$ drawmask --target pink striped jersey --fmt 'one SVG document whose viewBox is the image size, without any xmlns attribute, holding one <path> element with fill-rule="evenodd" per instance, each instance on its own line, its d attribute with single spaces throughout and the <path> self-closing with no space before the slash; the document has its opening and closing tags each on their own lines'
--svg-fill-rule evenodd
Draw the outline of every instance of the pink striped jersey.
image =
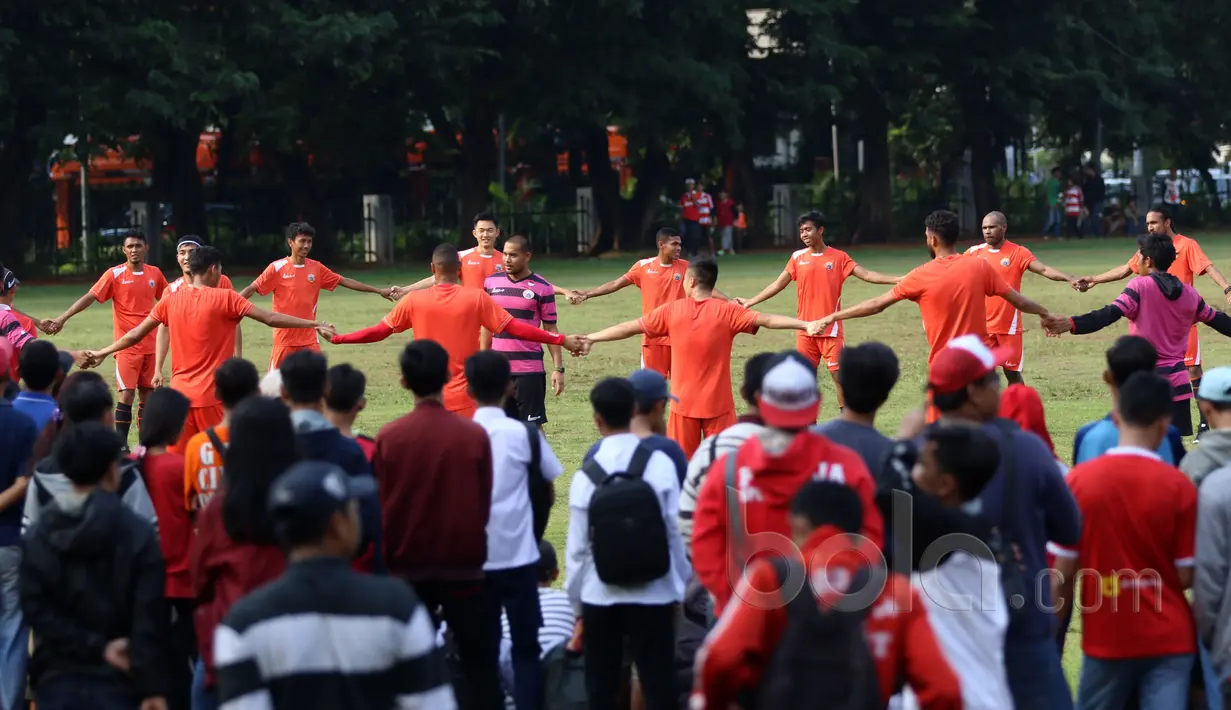
<svg viewBox="0 0 1231 710">
<path fill-rule="evenodd" d="M 1185 361 L 1190 328 L 1197 323 L 1209 323 L 1218 313 L 1205 302 L 1195 288 L 1184 284 L 1170 274 L 1152 274 L 1132 279 L 1113 303 L 1131 322 L 1129 333 L 1147 339 L 1158 351 L 1157 372 L 1168 379 L 1173 387 L 1173 400 L 1178 401 L 1193 398 L 1193 393 Z"/>
<path fill-rule="evenodd" d="M 533 272 L 521 279 L 513 279 L 508 273 L 500 272 L 487 277 L 484 283 L 484 290 L 515 319 L 536 328 L 543 324 L 554 325 L 558 319 L 553 286 Z M 493 335 L 492 349 L 509 357 L 512 375 L 545 373 L 541 344 L 519 340 L 503 333 Z"/>
<path fill-rule="evenodd" d="M 8 363 L 10 376 L 15 376 L 19 371 L 18 363 L 20 354 L 24 346 L 36 338 L 25 330 L 19 320 L 9 306 L 0 303 L 0 334 L 8 340 L 11 345 L 12 353 L 12 362 Z M 6 364 L 0 363 L 0 368 Z"/>
</svg>

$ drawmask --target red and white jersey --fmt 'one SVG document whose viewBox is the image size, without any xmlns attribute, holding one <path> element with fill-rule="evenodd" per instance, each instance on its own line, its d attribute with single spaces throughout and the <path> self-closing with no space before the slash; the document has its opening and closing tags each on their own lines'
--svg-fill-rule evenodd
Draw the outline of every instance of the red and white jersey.
<svg viewBox="0 0 1231 710">
<path fill-rule="evenodd" d="M 1083 193 L 1079 186 L 1074 185 L 1067 188 L 1064 194 L 1064 201 L 1065 213 L 1067 217 L 1079 217 L 1083 206 Z"/>
<path fill-rule="evenodd" d="M 703 192 L 696 196 L 695 201 L 699 215 L 698 222 L 703 226 L 708 226 L 713 224 L 715 203 L 712 197 L 709 193 Z"/>
</svg>

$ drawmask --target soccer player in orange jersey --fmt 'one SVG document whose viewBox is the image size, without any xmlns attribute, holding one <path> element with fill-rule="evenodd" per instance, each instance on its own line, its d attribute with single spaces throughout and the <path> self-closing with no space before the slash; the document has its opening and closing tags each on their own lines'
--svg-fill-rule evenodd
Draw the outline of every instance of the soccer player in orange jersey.
<svg viewBox="0 0 1231 710">
<path fill-rule="evenodd" d="M 234 353 L 237 325 L 246 317 L 276 328 L 316 329 L 332 335 L 332 326 L 258 308 L 231 289 L 217 288 L 221 277 L 222 253 L 211 247 L 199 247 L 189 258 L 189 276 L 180 290 L 161 300 L 141 323 L 106 348 L 85 353 L 95 367 L 107 356 L 134 346 L 161 324 L 168 327 L 174 354 L 171 387 L 189 397 L 191 405 L 187 421 L 175 450 L 182 453 L 186 444 L 195 434 L 223 421 L 223 410 L 215 392 L 214 373 Z"/>
<path fill-rule="evenodd" d="M 125 236 L 122 247 L 126 259 L 125 263 L 107 270 L 89 291 L 52 322 L 55 332 L 62 330 L 67 321 L 96 302 L 113 301 L 113 337 L 118 339 L 145 320 L 169 286 L 161 269 L 145 262 L 149 250 L 145 235 L 139 231 L 132 231 Z M 115 409 L 115 427 L 127 443 L 132 419 L 132 406 L 139 391 L 141 400 L 136 419 L 140 427 L 146 399 L 152 390 L 155 374 L 155 336 L 151 335 L 115 358 L 115 377 L 118 394 Z"/>
<path fill-rule="evenodd" d="M 1007 221 L 1002 212 L 992 211 L 982 221 L 983 243 L 970 247 L 966 253 L 986 260 L 1011 288 L 1020 291 L 1024 272 L 1029 271 L 1051 280 L 1076 284 L 1079 279 L 1042 263 L 1025 247 L 1006 240 Z M 1013 355 L 1002 365 L 1006 380 L 1011 384 L 1023 384 L 1023 326 L 1020 311 L 1002 298 L 989 296 L 986 300 L 988 347 L 1010 351 Z"/>
<path fill-rule="evenodd" d="M 501 232 L 496 217 L 488 213 L 480 213 L 472 219 L 472 234 L 476 241 L 476 246 L 459 252 L 459 278 L 461 287 L 483 289 L 486 278 L 494 273 L 503 271 L 502 255 L 497 253 L 496 244 Z M 435 273 L 405 287 L 393 287 L 392 292 L 392 300 L 399 300 L 408 293 L 429 288 L 436 284 Z"/>
<path fill-rule="evenodd" d="M 690 263 L 680 258 L 682 243 L 679 231 L 669 228 L 662 228 L 656 234 L 658 253 L 656 257 L 639 260 L 623 276 L 593 289 L 576 291 L 569 296 L 570 303 L 577 305 L 591 298 L 607 295 L 631 285 L 637 286 L 641 291 L 641 308 L 643 317 L 662 305 L 685 298 L 684 280 Z M 654 369 L 665 377 L 671 378 L 671 339 L 665 335 L 653 336 L 646 334 L 642 340 L 641 368 Z M 726 296 L 716 289 L 712 296 L 720 300 L 726 300 Z"/>
<path fill-rule="evenodd" d="M 173 294 L 190 281 L 189 270 L 189 259 L 192 253 L 203 245 L 201 238 L 195 235 L 187 235 L 180 239 L 177 245 L 176 259 L 182 270 L 181 276 L 168 284 L 167 293 Z M 157 334 L 155 357 L 155 387 L 161 386 L 165 363 L 170 350 L 171 339 L 166 324 L 159 326 Z M 242 329 L 236 326 L 234 357 L 242 357 Z M 234 291 L 234 285 L 227 275 L 222 274 L 216 287 Z"/>
<path fill-rule="evenodd" d="M 392 288 L 379 288 L 337 274 L 319 262 L 308 258 L 312 248 L 315 234 L 314 228 L 306 222 L 293 222 L 286 227 L 286 236 L 290 257 L 270 263 L 256 280 L 239 294 L 248 299 L 255 293 L 262 295 L 273 294 L 273 311 L 307 319 L 315 320 L 321 289 L 332 291 L 339 286 L 356 291 L 377 294 L 385 298 L 391 298 Z M 275 331 L 269 371 L 277 369 L 285 357 L 299 350 L 320 351 L 317 333 L 304 330 L 281 329 Z"/>
<path fill-rule="evenodd" d="M 891 285 L 896 284 L 901 278 L 870 271 L 859 265 L 845 252 L 827 245 L 824 240 L 825 218 L 820 212 L 810 212 L 798 217 L 799 237 L 806 247 L 791 254 L 783 273 L 756 296 L 749 299 L 734 299 L 736 303 L 751 308 L 774 297 L 795 280 L 797 288 L 797 318 L 812 322 L 841 310 L 841 295 L 844 282 L 851 276 L 869 283 Z M 838 382 L 839 361 L 844 342 L 843 326 L 839 321 L 817 338 L 802 332 L 796 335 L 796 349 L 808 358 L 817 369 L 824 362 L 835 385 L 839 411 L 844 408 L 843 394 Z"/>
<path fill-rule="evenodd" d="M 380 342 L 397 333 L 413 329 L 416 339 L 430 339 L 440 344 L 449 355 L 450 379 L 443 392 L 443 404 L 447 410 L 466 417 L 472 416 L 477 406 L 468 394 L 464 368 L 465 360 L 480 349 L 475 333 L 482 327 L 496 334 L 503 333 L 520 340 L 562 346 L 578 355 L 588 349 L 588 343 L 578 336 L 548 332 L 516 320 L 482 289 L 463 288 L 459 283 L 460 257 L 455 245 L 441 244 L 432 253 L 432 268 L 435 284 L 430 288 L 411 292 L 401 300 L 379 324 L 353 333 L 324 336 L 335 344 L 352 344 Z"/>
<path fill-rule="evenodd" d="M 670 350 L 673 393 L 679 400 L 671 406 L 668 423 L 668 436 L 679 444 L 690 458 L 704 437 L 717 434 L 736 423 L 730 371 L 733 340 L 740 333 L 755 334 L 760 327 L 782 330 L 804 330 L 816 324 L 785 316 L 759 313 L 730 301 L 712 298 L 718 277 L 718 263 L 712 259 L 702 259 L 689 265 L 684 280 L 686 297 L 658 306 L 638 319 L 612 326 L 586 337 L 591 342 L 617 341 L 641 334 L 652 337 L 670 337 L 672 344 Z"/>
<path fill-rule="evenodd" d="M 1163 233 L 1170 237 L 1176 250 L 1176 259 L 1167 271 L 1186 285 L 1195 287 L 1195 275 L 1208 275 L 1223 291 L 1227 304 L 1231 306 L 1231 285 L 1203 251 L 1198 242 L 1175 232 L 1171 213 L 1167 206 L 1157 205 L 1146 215 L 1146 225 L 1148 233 Z M 1145 275 L 1138 251 L 1133 254 L 1126 264 L 1095 276 L 1083 277 L 1074 284 L 1075 290 L 1084 291 L 1097 284 L 1114 282 L 1136 275 Z M 1203 372 L 1201 351 L 1197 327 L 1193 325 L 1190 331 L 1185 362 L 1194 391 L 1199 389 Z M 1209 428 L 1203 414 L 1201 416 L 1198 434 Z"/>
<path fill-rule="evenodd" d="M 902 278 L 890 291 L 821 319 L 818 323 L 819 330 L 825 331 L 838 321 L 875 315 L 901 300 L 910 300 L 918 303 L 929 347 L 929 364 L 948 342 L 959 336 L 973 334 L 987 342 L 986 298 L 995 296 L 1001 298 L 1018 310 L 1045 317 L 1050 314 L 1047 309 L 1016 291 L 983 259 L 970 258 L 955 251 L 960 231 L 957 215 L 947 210 L 937 210 L 925 219 L 925 236 L 932 260 L 914 269 Z"/>
</svg>

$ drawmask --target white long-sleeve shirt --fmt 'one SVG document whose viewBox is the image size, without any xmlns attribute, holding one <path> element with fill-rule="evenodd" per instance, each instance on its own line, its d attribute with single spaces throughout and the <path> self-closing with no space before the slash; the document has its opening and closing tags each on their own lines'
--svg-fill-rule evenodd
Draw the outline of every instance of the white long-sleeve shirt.
<svg viewBox="0 0 1231 710">
<path fill-rule="evenodd" d="M 579 613 L 581 604 L 597 606 L 612 606 L 618 604 L 666 605 L 682 601 L 687 582 L 691 574 L 678 528 L 680 487 L 676 469 L 670 458 L 660 451 L 655 451 L 648 459 L 643 478 L 657 494 L 666 526 L 671 565 L 669 572 L 661 578 L 637 587 L 616 587 L 602 583 L 594 567 L 589 535 L 589 505 L 596 488 L 584 472 L 579 471 L 573 476 L 569 495 L 570 519 L 566 550 L 566 571 L 569 596 Z M 624 472 L 641 440 L 634 434 L 625 432 L 602 439 L 593 460 L 609 473 Z"/>
</svg>

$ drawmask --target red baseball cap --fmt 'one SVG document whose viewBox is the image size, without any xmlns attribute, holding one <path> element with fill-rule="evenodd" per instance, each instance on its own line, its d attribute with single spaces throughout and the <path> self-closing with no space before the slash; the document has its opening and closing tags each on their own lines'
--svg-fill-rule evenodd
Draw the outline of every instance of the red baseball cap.
<svg viewBox="0 0 1231 710">
<path fill-rule="evenodd" d="M 1048 430 L 1042 400 L 1037 391 L 1027 385 L 1018 383 L 1008 386 L 1001 395 L 999 416 L 1015 422 L 1024 430 L 1035 434 L 1041 438 L 1055 456 L 1055 448 Z"/>
<path fill-rule="evenodd" d="M 758 397 L 758 410 L 762 418 L 768 426 L 781 429 L 802 429 L 817 423 L 821 401 L 815 371 L 801 363 L 800 358 L 788 355 L 781 357 L 766 370 Z"/>
<path fill-rule="evenodd" d="M 990 348 L 977 336 L 972 334 L 954 338 L 938 353 L 929 367 L 928 388 L 938 394 L 951 394 L 981 380 L 1012 357 L 1012 350 L 1005 348 Z"/>
</svg>

